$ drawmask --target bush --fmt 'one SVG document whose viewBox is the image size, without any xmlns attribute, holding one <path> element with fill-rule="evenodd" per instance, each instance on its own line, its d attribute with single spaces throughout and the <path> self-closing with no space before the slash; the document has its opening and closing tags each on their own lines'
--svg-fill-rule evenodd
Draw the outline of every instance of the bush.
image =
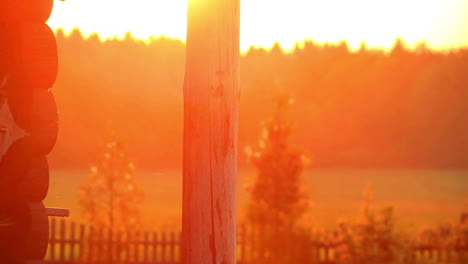
<svg viewBox="0 0 468 264">
<path fill-rule="evenodd" d="M 394 216 L 392 207 L 388 207 L 378 211 L 371 209 L 372 192 L 369 186 L 365 192 L 365 201 L 361 215 L 352 221 L 342 221 L 338 224 L 339 244 L 337 251 L 339 257 L 338 262 L 345 264 L 388 264 L 400 261 L 398 253 L 401 252 L 402 245 L 394 230 Z"/>
</svg>

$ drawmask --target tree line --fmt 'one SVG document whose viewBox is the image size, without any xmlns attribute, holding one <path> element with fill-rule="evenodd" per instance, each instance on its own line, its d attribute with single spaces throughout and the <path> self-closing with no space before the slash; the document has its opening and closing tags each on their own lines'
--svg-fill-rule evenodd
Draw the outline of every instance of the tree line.
<svg viewBox="0 0 468 264">
<path fill-rule="evenodd" d="M 293 141 L 297 142 L 312 155 L 314 167 L 468 167 L 468 161 L 468 60 L 468 49 L 436 53 L 422 44 L 415 50 L 406 49 L 403 40 L 398 39 L 390 52 L 369 49 L 364 45 L 356 52 L 350 52 L 346 42 L 335 44 L 319 44 L 309 41 L 286 54 L 278 44 L 270 50 L 251 48 L 241 59 L 241 93 L 239 144 L 241 154 L 245 146 L 257 139 L 261 121 L 270 111 L 274 97 L 283 92 L 295 97 Z M 146 42 L 134 39 L 129 32 L 124 38 L 102 41 L 96 34 L 85 38 L 77 29 L 66 35 L 59 29 L 56 34 L 59 49 L 60 71 L 54 90 L 60 108 L 61 122 L 59 143 L 50 157 L 54 167 L 87 167 L 100 153 L 96 147 L 111 127 L 127 142 L 130 154 L 140 168 L 181 167 L 183 102 L 182 90 L 185 56 L 184 42 L 164 37 L 152 38 Z M 240 166 L 246 165 L 248 159 L 240 157 Z"/>
</svg>

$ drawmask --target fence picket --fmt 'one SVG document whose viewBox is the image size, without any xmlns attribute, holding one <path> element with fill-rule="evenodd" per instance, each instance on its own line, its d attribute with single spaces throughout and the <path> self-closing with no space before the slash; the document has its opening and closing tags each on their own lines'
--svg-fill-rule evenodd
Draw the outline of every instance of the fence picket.
<svg viewBox="0 0 468 264">
<path fill-rule="evenodd" d="M 55 260 L 56 256 L 55 257 L 55 253 L 56 237 L 55 239 L 56 231 L 56 219 L 54 218 L 52 219 L 51 220 L 50 227 L 50 231 L 49 238 L 50 236 L 49 246 L 50 258 L 53 260 Z"/>
<path fill-rule="evenodd" d="M 115 259 L 114 248 L 114 233 L 112 229 L 108 229 L 110 230 L 107 230 L 107 239 L 104 239 L 108 241 L 103 241 L 103 244 L 107 244 L 107 252 L 108 258 L 110 263 L 114 263 L 117 259 Z M 106 242 L 108 243 L 105 243 Z"/>
<path fill-rule="evenodd" d="M 149 246 L 150 242 L 149 241 L 149 234 L 148 232 L 144 232 L 144 236 L 143 251 L 143 256 L 144 262 L 145 264 L 149 263 L 149 253 L 148 251 L 150 247 Z"/>
<path fill-rule="evenodd" d="M 165 263 L 167 263 L 166 258 L 166 248 L 167 244 L 166 239 L 166 232 L 163 232 L 162 235 L 161 244 L 162 248 L 161 253 L 161 263 L 167 264 Z"/>
<path fill-rule="evenodd" d="M 153 263 L 158 263 L 157 255 L 158 249 L 158 237 L 157 232 L 153 232 L 152 239 L 152 246 L 153 250 L 152 259 Z"/>
<path fill-rule="evenodd" d="M 122 246 L 123 245 L 125 245 L 125 241 L 124 241 L 122 236 L 122 232 L 117 231 L 115 234 L 115 251 L 116 259 L 118 262 L 122 262 L 126 260 L 126 256 L 125 251 Z"/>
<path fill-rule="evenodd" d="M 61 219 L 60 224 L 60 235 L 59 239 L 62 241 L 65 241 L 66 237 L 65 236 L 66 227 L 65 222 L 63 219 Z M 62 264 L 65 260 L 65 245 L 64 243 L 60 243 L 59 246 L 60 257 L 60 261 Z"/>
<path fill-rule="evenodd" d="M 129 232 L 127 232 L 126 235 L 127 239 L 126 250 L 127 257 L 126 261 L 129 263 L 131 263 L 134 259 L 132 247 L 132 243 L 133 237 L 131 233 Z"/>
<path fill-rule="evenodd" d="M 169 243 L 170 249 L 169 262 L 172 264 L 174 264 L 175 263 L 174 254 L 176 240 L 175 239 L 175 233 L 173 232 L 171 232 L 170 241 L 170 245 Z"/>
<path fill-rule="evenodd" d="M 79 236 L 77 242 L 78 248 L 79 246 L 79 252 L 78 257 L 79 258 L 75 259 L 77 263 L 81 261 L 81 259 L 85 256 L 83 256 L 85 241 L 85 233 L 86 229 L 85 225 L 81 224 L 80 227 Z"/>
<path fill-rule="evenodd" d="M 134 248 L 135 262 L 136 263 L 138 263 L 140 259 L 139 248 L 140 244 L 139 241 L 140 237 L 140 233 L 138 232 L 139 231 L 135 232 Z"/>
<path fill-rule="evenodd" d="M 69 261 L 72 262 L 75 257 L 75 247 L 76 243 L 75 236 L 75 232 L 76 226 L 74 222 L 73 221 L 70 225 L 70 241 L 69 245 L 70 251 Z"/>
<path fill-rule="evenodd" d="M 94 251 L 95 251 L 96 239 L 96 233 L 93 227 L 90 227 L 89 232 L 87 239 L 88 243 L 87 261 L 90 263 L 93 261 Z"/>
</svg>

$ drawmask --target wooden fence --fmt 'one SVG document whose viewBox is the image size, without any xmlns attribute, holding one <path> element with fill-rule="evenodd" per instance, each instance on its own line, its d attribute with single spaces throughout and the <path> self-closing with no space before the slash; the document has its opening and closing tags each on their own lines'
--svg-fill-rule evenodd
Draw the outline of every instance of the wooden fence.
<svg viewBox="0 0 468 264">
<path fill-rule="evenodd" d="M 407 259 L 407 263 L 454 263 L 459 264 L 468 263 L 468 248 L 443 249 L 430 246 L 417 246 L 412 249 Z"/>
<path fill-rule="evenodd" d="M 90 227 L 63 220 L 51 219 L 50 224 L 50 235 L 49 246 L 46 258 L 46 264 L 76 264 L 80 263 L 107 264 L 113 263 L 132 264 L 180 264 L 181 248 L 181 232 L 150 232 L 114 233 L 104 230 L 95 230 Z M 427 246 L 417 246 L 410 250 L 406 259 L 405 263 L 460 263 L 461 257 L 467 257 L 468 252 L 466 248 L 461 249 L 445 250 Z M 313 259 L 312 264 L 335 264 L 338 257 L 337 244 L 323 239 L 317 238 L 310 248 Z M 244 227 L 240 226 L 237 239 L 238 263 L 243 264 L 248 260 L 255 259 L 255 251 L 248 247 L 255 244 L 256 235 L 251 232 L 246 232 Z"/>
<path fill-rule="evenodd" d="M 48 251 L 46 257 L 46 264 L 102 263 L 151 264 L 173 264 L 180 263 L 180 256 L 181 234 L 173 232 L 168 233 L 164 232 L 145 232 L 123 233 L 116 233 L 104 230 L 96 230 L 91 227 L 61 220 L 51 219 L 50 224 L 50 237 Z"/>
</svg>

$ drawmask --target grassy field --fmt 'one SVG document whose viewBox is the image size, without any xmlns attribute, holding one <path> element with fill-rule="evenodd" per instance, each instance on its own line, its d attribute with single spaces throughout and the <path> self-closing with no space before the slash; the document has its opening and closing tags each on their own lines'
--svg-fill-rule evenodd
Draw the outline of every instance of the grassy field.
<svg viewBox="0 0 468 264">
<path fill-rule="evenodd" d="M 400 228 L 410 230 L 418 229 L 425 225 L 430 225 L 457 220 L 462 211 L 468 212 L 468 170 L 405 170 L 383 169 L 312 169 L 304 173 L 304 188 L 310 193 L 312 205 L 305 219 L 306 223 L 321 228 L 332 229 L 339 218 L 352 218 L 358 214 L 362 203 L 362 192 L 367 184 L 371 184 L 374 192 L 374 207 L 393 206 L 397 217 L 397 224 Z M 162 170 L 136 172 L 137 181 L 146 193 L 146 199 L 142 206 L 145 229 L 152 230 L 179 230 L 181 222 L 182 174 L 178 169 Z M 87 181 L 89 170 L 52 170 L 51 175 L 51 184 L 49 194 L 45 202 L 47 206 L 64 207 L 69 208 L 73 211 L 70 220 L 85 223 L 78 204 L 78 186 Z M 248 194 L 245 190 L 245 186 L 251 183 L 256 172 L 252 169 L 240 169 L 238 180 L 238 197 L 239 215 L 242 219 L 243 209 L 248 198 Z"/>
</svg>

